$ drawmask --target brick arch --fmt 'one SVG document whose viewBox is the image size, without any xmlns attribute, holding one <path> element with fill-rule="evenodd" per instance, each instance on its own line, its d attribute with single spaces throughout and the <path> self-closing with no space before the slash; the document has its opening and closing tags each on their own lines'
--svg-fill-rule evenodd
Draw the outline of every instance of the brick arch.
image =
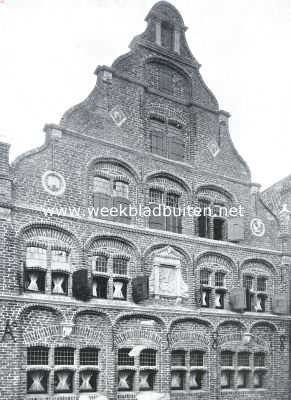
<svg viewBox="0 0 291 400">
<path fill-rule="evenodd" d="M 159 170 L 161 171 L 152 172 L 144 176 L 144 183 L 149 184 L 150 184 L 150 180 L 156 178 L 165 178 L 170 180 L 174 182 L 180 186 L 185 191 L 187 195 L 190 195 L 191 193 L 191 189 L 187 183 L 181 178 L 166 171 L 165 171 Z"/>
<path fill-rule="evenodd" d="M 151 254 L 158 250 L 163 249 L 161 248 L 171 247 L 183 256 L 187 262 L 192 263 L 192 258 L 190 254 L 188 251 L 179 246 L 174 245 L 171 243 L 158 243 L 149 246 L 145 249 L 142 255 L 144 260 L 145 259 L 148 258 Z"/>
<path fill-rule="evenodd" d="M 241 321 L 237 319 L 230 319 L 220 322 L 217 326 L 216 331 L 218 332 L 219 329 L 224 326 L 230 324 L 230 325 L 232 324 L 236 326 L 241 328 L 243 330 L 247 331 L 247 326 Z"/>
<path fill-rule="evenodd" d="M 131 312 L 133 313 L 122 313 L 121 315 L 117 316 L 113 322 L 113 327 L 114 327 L 120 322 L 124 319 L 124 320 L 132 318 L 138 318 L 150 320 L 153 320 L 159 323 L 162 329 L 166 327 L 166 323 L 164 319 L 161 317 L 156 315 L 144 313 Z"/>
<path fill-rule="evenodd" d="M 138 329 L 132 330 L 133 329 L 128 329 L 116 335 L 115 338 L 114 343 L 118 346 L 119 346 L 129 341 L 141 341 L 142 344 L 145 344 L 145 342 L 150 342 L 154 344 L 159 348 L 162 344 L 162 340 L 161 336 L 157 333 L 153 331 L 147 330 Z"/>
<path fill-rule="evenodd" d="M 114 235 L 92 235 L 87 241 L 85 245 L 85 249 L 88 253 L 89 252 L 94 248 L 94 244 L 98 242 L 98 243 L 102 243 L 102 242 L 108 246 L 108 243 L 114 248 L 120 249 L 123 253 L 125 251 L 127 252 L 129 248 L 135 257 L 138 257 L 140 254 L 140 252 L 136 245 L 130 241 L 120 236 Z"/>
<path fill-rule="evenodd" d="M 76 246 L 81 247 L 76 235 L 66 229 L 63 228 L 58 225 L 47 222 L 43 223 L 34 223 L 26 225 L 19 230 L 17 237 L 19 240 L 20 238 L 28 240 L 41 236 L 45 237 L 49 237 L 57 241 L 65 243 L 71 247 Z"/>
<path fill-rule="evenodd" d="M 237 197 L 233 194 L 231 193 L 223 187 L 219 185 L 215 185 L 209 184 L 207 185 L 199 185 L 195 190 L 195 197 L 199 196 L 199 194 L 203 191 L 205 191 L 216 192 L 224 196 L 229 202 L 233 202 L 237 203 Z"/>
<path fill-rule="evenodd" d="M 187 317 L 177 317 L 171 321 L 169 325 L 168 332 L 170 332 L 174 325 L 177 324 L 184 322 L 192 322 L 203 325 L 209 329 L 213 329 L 214 327 L 213 323 L 208 320 L 203 318 Z"/>
<path fill-rule="evenodd" d="M 75 323 L 77 322 L 77 318 L 84 315 L 88 315 L 102 317 L 108 322 L 111 327 L 112 327 L 113 323 L 111 318 L 110 315 L 105 312 L 101 311 L 94 310 L 88 309 L 80 309 L 75 312 L 73 318 L 72 317 L 72 322 Z"/>
<path fill-rule="evenodd" d="M 176 121 L 181 123 L 186 129 L 188 125 L 188 115 L 185 113 L 178 112 L 175 108 L 168 105 L 166 106 L 160 103 L 156 103 L 152 102 L 145 105 L 145 113 L 147 117 L 152 114 L 159 116 L 164 119 L 172 119 Z"/>
<path fill-rule="evenodd" d="M 134 167 L 129 163 L 117 158 L 111 157 L 94 157 L 88 162 L 87 167 L 87 171 L 89 171 L 89 174 L 92 173 L 95 166 L 102 163 L 107 163 L 119 166 L 125 170 L 133 177 L 136 182 L 140 182 L 140 177 L 138 173 Z"/>
<path fill-rule="evenodd" d="M 41 310 L 51 311 L 56 314 L 60 318 L 60 322 L 65 322 L 66 318 L 65 314 L 62 310 L 57 307 L 49 306 L 50 305 L 34 304 L 29 304 L 31 305 L 26 305 L 21 308 L 17 313 L 15 319 L 16 321 L 21 322 L 21 321 L 25 316 L 26 313 L 27 315 L 30 311 L 35 310 Z"/>
<path fill-rule="evenodd" d="M 277 275 L 277 271 L 273 264 L 270 262 L 264 259 L 260 258 L 250 258 L 243 260 L 243 261 L 240 266 L 239 271 L 241 273 L 245 271 L 248 267 L 252 268 L 254 264 L 257 264 L 258 267 L 264 267 L 270 272 L 274 275 Z"/>
<path fill-rule="evenodd" d="M 275 324 L 269 321 L 257 321 L 253 323 L 250 328 L 250 332 L 252 332 L 254 328 L 259 327 L 264 327 L 268 326 L 274 333 L 278 331 L 278 330 Z"/>
<path fill-rule="evenodd" d="M 197 256 L 195 264 L 198 266 L 198 265 L 202 265 L 204 261 L 204 259 L 211 263 L 212 264 L 216 264 L 224 266 L 227 268 L 231 268 L 234 273 L 235 269 L 235 265 L 234 262 L 229 256 L 222 253 L 214 252 L 210 251 L 206 251 L 201 253 Z"/>
</svg>

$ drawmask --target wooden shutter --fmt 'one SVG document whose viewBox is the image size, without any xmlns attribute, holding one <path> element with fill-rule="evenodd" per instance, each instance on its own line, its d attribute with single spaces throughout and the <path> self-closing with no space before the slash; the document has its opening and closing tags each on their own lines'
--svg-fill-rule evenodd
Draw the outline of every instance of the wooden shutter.
<svg viewBox="0 0 291 400">
<path fill-rule="evenodd" d="M 79 269 L 73 273 L 72 280 L 73 285 L 72 286 L 72 293 L 75 298 L 80 300 L 87 301 L 90 299 L 91 295 L 91 290 L 89 285 L 88 274 L 88 270 L 86 269 Z"/>
<path fill-rule="evenodd" d="M 289 314 L 288 295 L 275 295 L 272 300 L 272 309 L 275 314 L 279 314 L 281 315 L 285 314 Z"/>
<path fill-rule="evenodd" d="M 138 276 L 132 280 L 132 293 L 133 301 L 137 303 L 141 301 L 149 298 L 149 280 L 148 276 Z"/>
<path fill-rule="evenodd" d="M 118 221 L 119 222 L 127 224 L 130 224 L 131 220 L 131 218 L 129 215 L 129 208 L 130 202 L 128 199 L 121 197 L 114 197 L 113 202 L 113 206 L 117 208 L 118 210 L 118 215 L 117 217 L 113 217 L 113 219 Z M 127 216 L 123 215 L 119 215 L 119 213 L 120 207 L 126 209 Z"/>
<path fill-rule="evenodd" d="M 231 290 L 230 295 L 230 303 L 234 311 L 242 311 L 246 309 L 246 294 L 245 289 L 241 288 L 235 288 Z"/>
<path fill-rule="evenodd" d="M 112 218 L 108 212 L 108 216 L 102 216 L 101 214 L 101 210 L 104 206 L 105 207 L 109 209 L 112 207 L 112 199 L 110 195 L 103 193 L 99 192 L 95 192 L 93 195 L 93 204 L 96 214 L 94 215 L 98 218 L 109 220 L 113 219 Z M 98 216 L 96 211 L 98 208 Z"/>
<path fill-rule="evenodd" d="M 157 216 L 155 216 L 151 214 L 149 218 L 149 228 L 154 229 L 161 230 L 165 230 L 165 218 L 163 215 Z M 159 204 L 150 204 L 149 206 L 151 210 L 151 212 L 154 208 L 159 207 Z M 161 210 L 161 215 L 162 213 L 162 208 Z"/>
<path fill-rule="evenodd" d="M 169 136 L 168 139 L 168 156 L 169 158 L 174 160 L 183 161 L 184 159 L 184 141 L 182 137 L 174 136 Z"/>
<path fill-rule="evenodd" d="M 228 220 L 228 230 L 227 228 L 228 234 L 228 240 L 234 242 L 244 240 L 244 222 L 243 218 L 237 217 L 238 218 L 233 218 Z"/>
</svg>

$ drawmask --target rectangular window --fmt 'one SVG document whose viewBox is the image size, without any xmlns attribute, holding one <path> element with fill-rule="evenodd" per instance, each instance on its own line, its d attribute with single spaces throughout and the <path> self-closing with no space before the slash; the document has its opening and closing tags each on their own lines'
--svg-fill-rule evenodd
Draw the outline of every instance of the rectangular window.
<svg viewBox="0 0 291 400">
<path fill-rule="evenodd" d="M 51 251 L 52 265 L 55 266 L 59 265 L 62 266 L 66 266 L 68 263 L 68 255 L 66 251 L 62 250 L 53 250 Z"/>
<path fill-rule="evenodd" d="M 186 373 L 185 371 L 172 371 L 171 376 L 171 390 L 183 390 L 185 389 Z"/>
<path fill-rule="evenodd" d="M 44 394 L 48 393 L 48 371 L 44 370 L 33 370 L 27 372 L 27 393 L 30 394 Z"/>
<path fill-rule="evenodd" d="M 257 388 L 263 388 L 264 386 L 265 375 L 265 371 L 256 371 L 254 374 L 254 387 Z"/>
<path fill-rule="evenodd" d="M 190 380 L 189 385 L 191 390 L 199 390 L 202 388 L 203 376 L 204 372 L 199 370 L 195 371 L 192 371 L 190 375 Z"/>
<path fill-rule="evenodd" d="M 233 385 L 233 375 L 234 375 L 233 371 L 225 370 L 224 369 L 221 373 L 221 388 L 224 389 L 228 389 L 232 387 Z"/>
<path fill-rule="evenodd" d="M 250 354 L 247 352 L 241 352 L 239 353 L 238 354 L 238 366 L 249 366 L 250 364 Z"/>
<path fill-rule="evenodd" d="M 217 218 L 213 218 L 213 239 L 216 240 L 224 240 L 224 228 L 225 222 L 223 219 Z"/>
<path fill-rule="evenodd" d="M 27 268 L 32 267 L 46 267 L 47 265 L 47 250 L 43 248 L 39 247 L 27 247 L 26 252 L 26 266 Z"/>
<path fill-rule="evenodd" d="M 94 176 L 93 187 L 94 192 L 99 193 L 103 193 L 109 195 L 111 194 L 111 186 L 110 179 L 106 178 L 98 177 L 99 176 L 95 177 Z"/>
<path fill-rule="evenodd" d="M 133 391 L 133 384 L 134 380 L 135 372 L 131 370 L 123 370 L 118 372 L 118 391 Z"/>
<path fill-rule="evenodd" d="M 233 366 L 233 352 L 228 351 L 225 351 L 221 352 L 221 366 Z"/>
<path fill-rule="evenodd" d="M 27 365 L 48 365 L 48 359 L 49 349 L 45 347 L 37 346 L 35 347 L 31 347 L 27 349 Z"/>
<path fill-rule="evenodd" d="M 207 270 L 201 270 L 200 273 L 200 284 L 203 285 L 210 285 L 210 272 Z"/>
<path fill-rule="evenodd" d="M 163 202 L 163 192 L 159 190 L 154 189 L 150 189 L 149 194 L 149 202 L 151 203 L 158 204 L 162 204 Z"/>
<path fill-rule="evenodd" d="M 147 349 L 145 350 L 143 350 L 140 354 L 140 366 L 155 366 L 156 364 L 156 352 L 155 350 Z"/>
<path fill-rule="evenodd" d="M 141 370 L 139 374 L 139 390 L 142 391 L 151 391 L 154 389 L 155 377 L 156 372 L 149 370 Z"/>
<path fill-rule="evenodd" d="M 267 279 L 264 277 L 258 277 L 257 280 L 257 291 L 260 291 L 265 292 L 267 289 Z"/>
<path fill-rule="evenodd" d="M 208 289 L 206 289 L 202 288 L 202 307 L 209 308 L 210 306 L 210 295 L 211 291 Z"/>
<path fill-rule="evenodd" d="M 52 294 L 64 295 L 68 295 L 68 275 L 67 273 L 57 272 L 52 272 L 52 284 L 51 291 L 52 289 Z"/>
<path fill-rule="evenodd" d="M 178 208 L 179 206 L 179 200 L 180 196 L 176 194 L 172 193 L 167 193 L 166 198 L 166 206 L 168 206 L 174 208 Z"/>
<path fill-rule="evenodd" d="M 256 302 L 255 311 L 260 312 L 265 312 L 266 310 L 266 300 L 267 298 L 265 294 L 257 294 L 256 298 Z"/>
<path fill-rule="evenodd" d="M 107 273 L 107 269 L 108 257 L 105 255 L 97 255 L 95 261 L 95 270 L 96 272 Z"/>
<path fill-rule="evenodd" d="M 99 298 L 102 299 L 106 299 L 108 295 L 108 278 L 106 277 L 99 276 L 93 278 L 92 289 L 92 293 L 93 297 Z"/>
<path fill-rule="evenodd" d="M 225 291 L 224 291 L 221 289 L 216 289 L 215 294 L 215 308 L 220 309 L 224 309 L 224 305 Z"/>
<path fill-rule="evenodd" d="M 254 356 L 254 366 L 257 367 L 264 367 L 265 365 L 265 354 L 263 353 L 255 353 Z"/>
<path fill-rule="evenodd" d="M 174 350 L 176 351 L 172 351 L 171 356 L 171 366 L 185 366 L 185 351 L 181 350 Z"/>
<path fill-rule="evenodd" d="M 122 197 L 128 199 L 129 193 L 129 187 L 128 183 L 121 181 L 115 181 L 113 186 L 114 194 L 114 195 L 118 197 Z"/>
<path fill-rule="evenodd" d="M 130 357 L 129 354 L 129 352 L 133 349 L 129 348 L 118 349 L 118 365 L 121 366 L 133 366 L 134 364 L 134 357 Z"/>
<path fill-rule="evenodd" d="M 190 366 L 203 366 L 204 364 L 204 352 L 202 351 L 191 351 L 190 354 Z"/>
<path fill-rule="evenodd" d="M 244 275 L 243 278 L 243 287 L 247 289 L 252 289 L 253 287 L 253 277 L 248 275 Z"/>
<path fill-rule="evenodd" d="M 165 135 L 165 133 L 163 132 L 152 130 L 151 135 L 151 152 L 158 155 L 165 157 L 166 157 Z"/>
<path fill-rule="evenodd" d="M 120 300 L 127 300 L 127 284 L 128 284 L 127 280 L 119 279 L 113 279 L 113 299 Z"/>
<path fill-rule="evenodd" d="M 97 366 L 98 364 L 98 357 L 99 349 L 93 348 L 83 348 L 85 349 L 80 349 L 80 365 L 93 365 Z"/>
<path fill-rule="evenodd" d="M 127 275 L 127 270 L 128 260 L 123 258 L 114 258 L 113 261 L 113 273 L 116 274 L 123 275 Z"/>
<path fill-rule="evenodd" d="M 59 348 L 55 348 L 54 361 L 55 365 L 74 365 L 74 349 L 69 347 L 57 347 Z"/>
<path fill-rule="evenodd" d="M 160 69 L 160 90 L 170 95 L 173 95 L 173 72 L 169 70 L 164 69 Z"/>
<path fill-rule="evenodd" d="M 25 284 L 25 290 L 34 292 L 38 292 L 45 293 L 45 289 L 46 271 L 37 270 L 33 269 L 26 269 L 24 278 Z"/>
<path fill-rule="evenodd" d="M 215 286 L 218 287 L 224 287 L 225 285 L 225 274 L 222 272 L 216 272 L 215 275 Z"/>
<path fill-rule="evenodd" d="M 97 388 L 97 383 L 98 375 L 97 371 L 93 370 L 81 370 L 79 374 L 79 390 L 81 393 L 84 392 L 96 392 Z"/>
<path fill-rule="evenodd" d="M 247 388 L 249 384 L 249 371 L 243 370 L 241 371 L 239 371 L 237 377 L 237 387 L 240 388 Z"/>
<path fill-rule="evenodd" d="M 69 370 L 59 370 L 54 372 L 54 392 L 57 393 L 72 393 L 73 391 L 73 379 L 74 375 L 73 371 Z"/>
</svg>

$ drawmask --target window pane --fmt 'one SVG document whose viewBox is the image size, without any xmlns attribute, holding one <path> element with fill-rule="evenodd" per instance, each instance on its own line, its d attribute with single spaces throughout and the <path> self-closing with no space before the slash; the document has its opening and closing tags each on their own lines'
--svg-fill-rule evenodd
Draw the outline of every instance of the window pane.
<svg viewBox="0 0 291 400">
<path fill-rule="evenodd" d="M 155 189 L 150 189 L 149 194 L 149 201 L 150 203 L 161 204 L 163 203 L 163 192 Z"/>
<path fill-rule="evenodd" d="M 34 266 L 46 267 L 47 263 L 47 253 L 46 249 L 39 247 L 27 247 L 26 252 L 26 267 L 36 267 Z"/>
<path fill-rule="evenodd" d="M 265 354 L 263 353 L 255 353 L 254 356 L 254 366 L 257 367 L 261 367 L 265 366 Z"/>
<path fill-rule="evenodd" d="M 129 188 L 129 184 L 122 181 L 115 181 L 114 184 L 113 188 L 114 190 L 114 195 L 120 197 L 128 198 Z"/>
<path fill-rule="evenodd" d="M 253 285 L 253 277 L 248 275 L 244 275 L 243 278 L 243 287 L 245 288 L 252 289 Z"/>
<path fill-rule="evenodd" d="M 48 363 L 48 359 L 49 349 L 45 347 L 31 347 L 27 349 L 27 365 L 47 365 Z"/>
<path fill-rule="evenodd" d="M 179 198 L 180 196 L 176 194 L 172 193 L 167 193 L 166 200 L 166 205 L 170 207 L 177 208 L 179 207 Z"/>
<path fill-rule="evenodd" d="M 107 267 L 108 257 L 104 255 L 97 255 L 96 258 L 95 264 L 95 268 L 96 272 L 102 272 L 106 273 L 107 271 Z"/>
<path fill-rule="evenodd" d="M 110 180 L 106 178 L 96 177 L 94 177 L 93 188 L 94 192 L 102 193 L 106 194 L 110 194 Z"/>
<path fill-rule="evenodd" d="M 28 371 L 27 374 L 27 393 L 32 394 L 44 394 L 48 392 L 48 371 L 40 370 L 34 370 L 32 371 Z"/>
<path fill-rule="evenodd" d="M 133 389 L 134 376 L 135 372 L 130 370 L 122 370 L 124 371 L 119 371 L 118 376 L 118 391 L 132 391 Z"/>
<path fill-rule="evenodd" d="M 41 292 L 44 293 L 45 291 L 45 282 L 46 272 L 33 269 L 32 270 L 26 269 L 25 272 L 25 289 L 29 291 L 37 292 Z"/>
<path fill-rule="evenodd" d="M 249 366 L 250 362 L 250 354 L 247 352 L 241 352 L 239 353 L 238 354 L 238 366 Z"/>
<path fill-rule="evenodd" d="M 203 270 L 203 268 L 200 272 L 200 283 L 203 285 L 209 285 L 210 283 L 210 272 L 207 270 Z"/>
<path fill-rule="evenodd" d="M 74 363 L 74 350 L 73 348 L 65 347 L 60 347 L 55 349 L 55 355 L 54 359 L 55 365 L 73 365 Z"/>
<path fill-rule="evenodd" d="M 113 261 L 113 273 L 116 274 L 123 275 L 127 275 L 127 268 L 128 260 L 123 258 L 114 258 Z"/>
<path fill-rule="evenodd" d="M 98 376 L 97 371 L 91 370 L 81 370 L 79 374 L 79 388 L 80 392 L 96 392 L 97 388 L 97 378 Z"/>
<path fill-rule="evenodd" d="M 217 218 L 214 218 L 213 221 L 213 239 L 216 240 L 223 240 L 224 238 L 224 229 L 225 221 L 221 219 Z"/>
<path fill-rule="evenodd" d="M 218 287 L 224 287 L 225 285 L 225 274 L 222 272 L 216 272 L 215 275 L 215 286 Z"/>
<path fill-rule="evenodd" d="M 171 356 L 171 365 L 174 366 L 185 366 L 185 351 L 181 350 L 175 350 L 177 351 L 172 351 Z"/>
<path fill-rule="evenodd" d="M 171 376 L 171 390 L 184 390 L 185 386 L 185 381 L 186 375 L 185 371 L 172 371 Z"/>
<path fill-rule="evenodd" d="M 122 349 L 119 349 L 118 352 L 118 365 L 121 366 L 130 366 L 134 365 L 134 357 L 129 357 L 129 355 L 128 355 L 131 350 L 132 349 L 126 348 Z"/>
<path fill-rule="evenodd" d="M 268 280 L 264 277 L 258 277 L 257 280 L 257 290 L 260 291 L 266 291 L 267 281 Z"/>
<path fill-rule="evenodd" d="M 203 366 L 204 364 L 204 352 L 202 351 L 191 351 L 190 354 L 190 366 Z"/>
<path fill-rule="evenodd" d="M 80 365 L 98 365 L 98 354 L 99 350 L 95 348 L 85 348 L 80 350 Z"/>
<path fill-rule="evenodd" d="M 221 354 L 221 365 L 224 366 L 233 366 L 233 352 L 227 351 L 223 351 Z"/>
<path fill-rule="evenodd" d="M 145 349 L 147 350 L 143 350 L 140 355 L 140 365 L 143 366 L 155 366 L 156 364 L 156 352 L 155 350 Z"/>
<path fill-rule="evenodd" d="M 54 372 L 54 391 L 57 393 L 72 393 L 73 389 L 73 371 L 69 370 L 59 370 Z"/>
<path fill-rule="evenodd" d="M 154 389 L 155 377 L 156 373 L 154 371 L 146 370 L 142 370 L 139 374 L 139 390 L 142 391 L 147 391 L 152 390 Z"/>
<path fill-rule="evenodd" d="M 52 294 L 68 295 L 68 274 L 59 272 L 53 272 L 52 275 Z"/>
</svg>

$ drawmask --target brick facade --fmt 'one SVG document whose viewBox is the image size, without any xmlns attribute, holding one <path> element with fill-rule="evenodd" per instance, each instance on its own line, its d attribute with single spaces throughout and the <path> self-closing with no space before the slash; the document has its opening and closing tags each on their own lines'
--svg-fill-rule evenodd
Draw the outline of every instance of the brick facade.
<svg viewBox="0 0 291 400">
<path fill-rule="evenodd" d="M 189 49 L 185 37 L 186 28 L 179 12 L 170 4 L 162 1 L 156 4 L 147 15 L 147 29 L 131 41 L 129 52 L 116 60 L 111 67 L 101 66 L 96 69 L 97 83 L 88 98 L 65 113 L 59 125 L 45 125 L 46 139 L 44 145 L 20 156 L 9 166 L 9 145 L 0 142 L 0 293 L 1 297 L 0 398 L 4 400 L 97 399 L 96 391 L 110 399 L 129 400 L 149 391 L 168 394 L 172 400 L 241 399 L 288 400 L 290 388 L 289 348 L 290 344 L 289 323 L 290 306 L 274 309 L 280 295 L 286 303 L 290 292 L 290 252 L 289 225 L 279 212 L 273 188 L 261 195 L 258 185 L 252 183 L 249 168 L 233 146 L 228 128 L 228 113 L 219 109 L 218 103 L 200 75 L 199 64 Z M 215 240 L 215 221 L 210 221 L 206 237 L 201 237 L 198 218 L 183 216 L 180 228 L 153 229 L 148 216 L 134 216 L 126 220 L 90 217 L 85 211 L 96 204 L 96 185 L 106 184 L 105 199 L 113 204 L 120 201 L 116 182 L 128 189 L 127 202 L 134 206 L 150 206 L 154 191 L 160 192 L 163 199 L 179 199 L 179 206 L 197 206 L 201 201 L 243 208 L 244 214 L 238 221 L 244 234 L 235 239 L 230 233 L 234 218 L 225 220 L 221 240 Z M 91 293 L 86 302 L 74 297 L 74 273 L 86 269 Z M 250 280 L 254 306 L 247 311 L 234 309 L 231 299 L 235 289 L 247 291 Z M 139 275 L 149 279 L 149 297 L 135 303 L 133 297 L 133 279 Z M 48 207 L 78 207 L 85 214 L 47 215 L 42 211 Z M 265 234 L 257 236 L 251 228 L 254 219 L 264 223 Z M 131 358 L 126 352 L 133 349 L 138 352 Z M 53 185 L 60 185 L 59 192 Z"/>
</svg>

